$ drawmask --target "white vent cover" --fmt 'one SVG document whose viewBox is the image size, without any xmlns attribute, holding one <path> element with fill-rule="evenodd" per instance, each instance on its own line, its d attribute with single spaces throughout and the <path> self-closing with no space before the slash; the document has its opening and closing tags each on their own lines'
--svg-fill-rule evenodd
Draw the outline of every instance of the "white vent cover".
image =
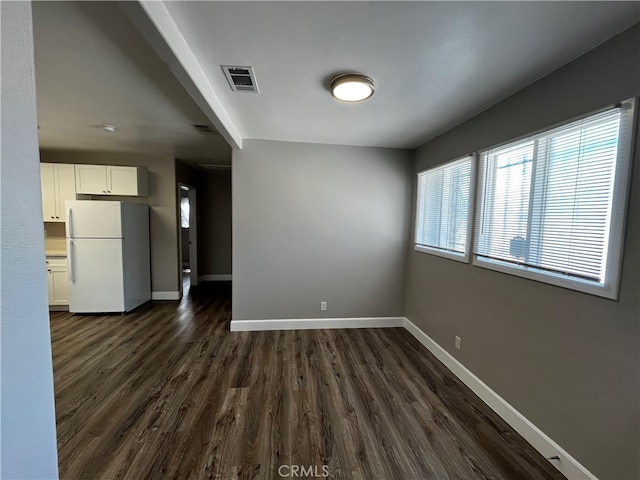
<svg viewBox="0 0 640 480">
<path fill-rule="evenodd" d="M 252 92 L 257 93 L 259 92 L 252 66 L 235 66 L 223 65 L 222 68 L 229 83 L 232 91 L 243 92 Z"/>
</svg>

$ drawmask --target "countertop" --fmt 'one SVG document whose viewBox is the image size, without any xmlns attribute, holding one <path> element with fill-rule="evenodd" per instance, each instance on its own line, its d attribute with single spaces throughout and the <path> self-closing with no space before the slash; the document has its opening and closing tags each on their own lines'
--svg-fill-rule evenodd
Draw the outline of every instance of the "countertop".
<svg viewBox="0 0 640 480">
<path fill-rule="evenodd" d="M 65 257 L 68 255 L 67 254 L 66 250 L 65 250 L 46 249 L 45 253 L 47 257 Z"/>
</svg>

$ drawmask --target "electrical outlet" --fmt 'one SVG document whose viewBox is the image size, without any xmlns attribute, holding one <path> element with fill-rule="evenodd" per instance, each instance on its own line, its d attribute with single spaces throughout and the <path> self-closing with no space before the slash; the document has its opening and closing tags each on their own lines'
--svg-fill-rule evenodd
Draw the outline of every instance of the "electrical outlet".
<svg viewBox="0 0 640 480">
<path fill-rule="evenodd" d="M 327 303 L 326 301 L 322 301 L 320 305 L 321 312 L 322 311 L 326 311 L 327 309 Z"/>
<path fill-rule="evenodd" d="M 455 348 L 459 350 L 461 349 L 461 338 L 459 336 L 455 336 Z"/>
</svg>

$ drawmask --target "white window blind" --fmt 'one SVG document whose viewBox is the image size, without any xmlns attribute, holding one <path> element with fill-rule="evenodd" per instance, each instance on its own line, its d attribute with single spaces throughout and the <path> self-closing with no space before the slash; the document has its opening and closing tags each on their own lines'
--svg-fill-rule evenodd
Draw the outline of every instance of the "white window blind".
<svg viewBox="0 0 640 480">
<path fill-rule="evenodd" d="M 478 258 L 496 261 L 503 265 L 555 277 L 554 283 L 573 288 L 571 281 L 594 286 L 617 284 L 629 171 L 632 132 L 633 102 L 627 102 L 622 106 L 616 107 L 518 141 L 480 153 L 479 174 L 479 196 L 475 222 L 474 251 Z"/>
<path fill-rule="evenodd" d="M 469 213 L 471 193 L 471 184 L 473 157 L 469 156 L 425 171 L 418 174 L 415 241 L 416 250 L 450 256 L 468 260 L 469 228 Z"/>
</svg>

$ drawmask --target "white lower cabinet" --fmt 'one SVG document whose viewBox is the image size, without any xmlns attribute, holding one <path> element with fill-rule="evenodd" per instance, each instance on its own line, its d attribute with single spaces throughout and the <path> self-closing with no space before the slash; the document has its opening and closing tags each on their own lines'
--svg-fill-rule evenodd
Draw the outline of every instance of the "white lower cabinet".
<svg viewBox="0 0 640 480">
<path fill-rule="evenodd" d="M 66 306 L 69 304 L 68 297 L 68 270 L 66 257 L 47 257 L 47 276 L 48 290 L 49 306 Z"/>
</svg>

